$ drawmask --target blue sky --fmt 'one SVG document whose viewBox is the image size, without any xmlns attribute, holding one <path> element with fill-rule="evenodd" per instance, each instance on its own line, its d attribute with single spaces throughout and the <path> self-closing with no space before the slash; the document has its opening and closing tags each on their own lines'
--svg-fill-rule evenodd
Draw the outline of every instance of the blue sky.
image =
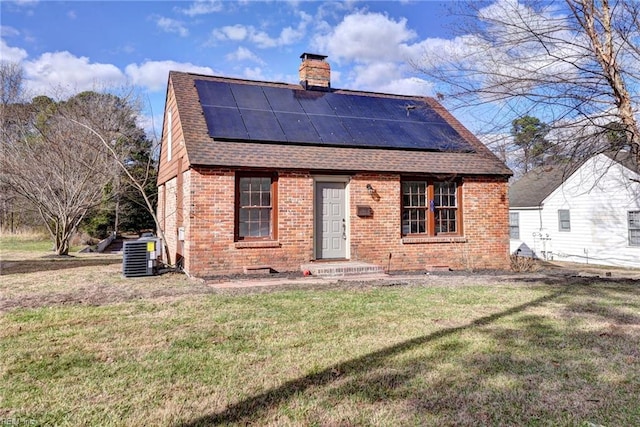
<svg viewBox="0 0 640 427">
<path fill-rule="evenodd" d="M 24 0 L 0 2 L 0 51 L 2 59 L 23 64 L 29 95 L 45 94 L 59 98 L 75 92 L 109 86 L 135 86 L 148 102 L 147 117 L 155 116 L 155 128 L 160 127 L 168 70 L 179 70 L 259 80 L 297 82 L 300 53 L 307 52 L 328 55 L 332 68 L 332 87 L 409 94 L 432 95 L 432 85 L 408 65 L 408 60 L 418 59 L 425 46 L 434 46 L 454 36 L 448 31 L 447 3 L 433 1 L 375 2 L 266 1 L 49 1 Z"/>
</svg>

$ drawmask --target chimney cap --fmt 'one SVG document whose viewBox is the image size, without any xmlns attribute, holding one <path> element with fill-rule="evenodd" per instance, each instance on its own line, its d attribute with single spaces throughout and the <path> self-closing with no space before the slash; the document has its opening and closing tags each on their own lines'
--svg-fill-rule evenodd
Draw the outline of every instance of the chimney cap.
<svg viewBox="0 0 640 427">
<path fill-rule="evenodd" d="M 310 59 L 313 60 L 319 60 L 324 61 L 327 57 L 326 55 L 322 55 L 310 53 L 304 52 L 306 53 L 301 54 L 300 58 L 304 60 Z"/>
</svg>

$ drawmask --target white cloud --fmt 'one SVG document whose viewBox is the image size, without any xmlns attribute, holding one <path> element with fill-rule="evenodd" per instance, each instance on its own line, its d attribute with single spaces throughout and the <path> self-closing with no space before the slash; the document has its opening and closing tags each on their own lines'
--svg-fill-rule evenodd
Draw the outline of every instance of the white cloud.
<svg viewBox="0 0 640 427">
<path fill-rule="evenodd" d="M 246 67 L 243 72 L 243 76 L 248 79 L 255 80 L 266 80 L 268 79 L 264 76 L 263 71 L 260 67 L 253 67 L 255 68 Z"/>
<path fill-rule="evenodd" d="M 181 63 L 173 61 L 148 61 L 141 64 L 129 64 L 123 71 L 113 64 L 91 62 L 89 57 L 77 57 L 67 51 L 43 53 L 40 57 L 30 60 L 25 50 L 8 46 L 4 40 L 0 39 L 0 50 L 2 54 L 2 60 L 21 63 L 25 74 L 25 88 L 27 92 L 34 95 L 48 95 L 54 97 L 62 97 L 85 90 L 92 90 L 129 85 L 141 86 L 151 92 L 165 90 L 167 81 L 169 70 L 191 72 L 205 74 L 215 74 L 213 69 L 188 63 Z"/>
<path fill-rule="evenodd" d="M 419 96 L 433 96 L 433 84 L 426 80 L 416 77 L 409 77 L 407 78 L 402 78 L 391 80 L 385 84 L 381 84 L 377 86 L 376 90 L 385 93 Z"/>
<path fill-rule="evenodd" d="M 162 90 L 166 87 L 169 71 L 177 71 L 192 72 L 202 74 L 215 74 L 211 68 L 199 66 L 189 63 L 180 63 L 168 60 L 166 61 L 148 61 L 139 65 L 137 64 L 130 64 L 124 69 L 132 84 L 145 87 L 152 91 Z"/>
<path fill-rule="evenodd" d="M 180 12 L 191 17 L 200 15 L 209 14 L 222 11 L 223 7 L 222 1 L 216 0 L 198 0 L 193 3 L 186 9 L 179 9 Z"/>
<path fill-rule="evenodd" d="M 12 47 L 8 46 L 4 40 L 0 39 L 0 60 L 4 61 L 13 62 L 20 62 L 28 57 L 26 50 L 20 48 Z"/>
<path fill-rule="evenodd" d="M 405 59 L 402 54 L 406 47 L 408 42 L 416 38 L 416 33 L 407 27 L 407 22 L 405 18 L 395 21 L 387 16 L 379 13 L 356 12 L 350 15 L 345 16 L 342 22 L 340 23 L 327 34 L 316 36 L 312 43 L 319 50 L 338 60 L 343 59 L 350 61 L 368 62 L 387 61 L 399 61 Z"/>
<path fill-rule="evenodd" d="M 170 18 L 159 16 L 155 18 L 156 24 L 159 28 L 168 33 L 175 33 L 182 37 L 186 37 L 189 35 L 189 31 L 182 21 L 177 20 Z"/>
<path fill-rule="evenodd" d="M 400 78 L 402 74 L 396 63 L 392 62 L 378 62 L 354 66 L 352 74 L 355 86 L 359 88 L 368 88 L 370 89 L 393 79 Z"/>
<path fill-rule="evenodd" d="M 236 41 L 244 41 L 247 37 L 251 28 L 252 31 L 254 27 L 248 27 L 241 25 L 237 24 L 232 26 L 226 26 L 213 30 L 213 35 L 215 39 L 223 41 L 229 40 Z"/>
<path fill-rule="evenodd" d="M 16 0 L 13 2 L 19 6 L 34 6 L 38 4 L 39 2 L 39 0 Z"/>
<path fill-rule="evenodd" d="M 86 90 L 93 90 L 100 86 L 117 86 L 126 83 L 126 77 L 117 67 L 111 64 L 91 63 L 87 57 L 77 57 L 66 51 L 61 52 L 45 53 L 35 60 L 30 61 L 26 60 L 22 62 L 25 73 L 25 82 L 29 92 L 35 94 L 59 94 L 59 91 L 70 92 L 78 92 Z"/>
<path fill-rule="evenodd" d="M 265 65 L 265 62 L 250 50 L 244 47 L 239 46 L 236 51 L 226 55 L 225 59 L 229 61 L 243 62 L 246 61 L 253 62 L 257 63 L 261 65 Z"/>
<path fill-rule="evenodd" d="M 416 77 L 405 77 L 407 71 L 397 63 L 391 62 L 380 62 L 376 63 L 362 64 L 354 66 L 351 78 L 353 86 L 362 90 L 367 90 L 386 93 L 423 96 L 432 94 L 433 90 L 433 85 L 429 82 L 423 79 Z"/>
<path fill-rule="evenodd" d="M 21 33 L 18 30 L 12 27 L 4 25 L 0 25 L 0 36 L 3 37 L 10 37 L 17 36 Z"/>
<path fill-rule="evenodd" d="M 351 66 L 352 70 L 344 75 L 347 79 L 344 85 L 362 90 L 409 95 L 425 96 L 433 93 L 433 84 L 421 78 L 408 76 L 413 70 L 407 62 L 418 57 L 423 50 L 442 48 L 442 42 L 431 39 L 419 40 L 415 31 L 408 27 L 406 18 L 396 20 L 380 13 L 371 13 L 364 11 L 359 11 L 344 17 L 338 25 L 331 29 L 325 22 L 315 28 L 319 33 L 312 39 L 312 47 L 340 63 Z M 337 87 L 335 77 L 332 71 L 332 86 Z"/>
<path fill-rule="evenodd" d="M 313 19 L 310 15 L 303 12 L 299 12 L 300 21 L 296 27 L 288 26 L 282 29 L 277 37 L 272 37 L 265 31 L 259 30 L 252 26 L 247 26 L 238 24 L 226 26 L 214 29 L 212 33 L 213 38 L 218 41 L 244 41 L 253 43 L 259 48 L 263 49 L 291 45 L 295 43 L 300 42 L 306 33 L 307 26 Z"/>
</svg>

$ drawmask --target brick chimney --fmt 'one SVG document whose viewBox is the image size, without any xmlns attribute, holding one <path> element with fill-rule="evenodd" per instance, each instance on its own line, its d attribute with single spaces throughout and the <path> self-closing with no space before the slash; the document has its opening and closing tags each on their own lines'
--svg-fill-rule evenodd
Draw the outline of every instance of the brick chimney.
<svg viewBox="0 0 640 427">
<path fill-rule="evenodd" d="M 330 64 L 324 60 L 328 57 L 326 56 L 308 53 L 303 53 L 300 57 L 302 60 L 299 70 L 300 83 L 305 89 L 326 90 L 330 89 Z"/>
</svg>

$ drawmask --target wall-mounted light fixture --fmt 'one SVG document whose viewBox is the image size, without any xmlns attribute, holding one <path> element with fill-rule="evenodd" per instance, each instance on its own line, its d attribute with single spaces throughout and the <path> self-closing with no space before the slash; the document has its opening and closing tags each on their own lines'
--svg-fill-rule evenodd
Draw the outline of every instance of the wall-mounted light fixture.
<svg viewBox="0 0 640 427">
<path fill-rule="evenodd" d="M 375 188 L 373 188 L 371 184 L 367 184 L 366 187 L 368 193 L 371 197 L 373 200 L 378 201 L 380 200 L 380 196 L 378 193 Z"/>
</svg>

